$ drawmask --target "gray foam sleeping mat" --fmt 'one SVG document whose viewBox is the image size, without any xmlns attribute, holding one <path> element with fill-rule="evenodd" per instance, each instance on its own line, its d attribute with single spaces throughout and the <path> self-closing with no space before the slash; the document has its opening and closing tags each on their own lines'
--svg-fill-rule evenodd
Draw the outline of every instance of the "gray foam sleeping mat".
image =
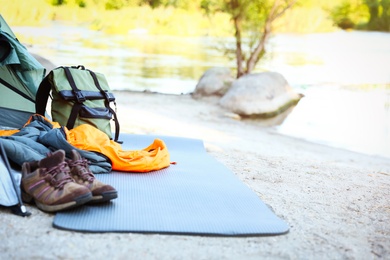
<svg viewBox="0 0 390 260">
<path fill-rule="evenodd" d="M 154 138 L 161 138 L 166 144 L 170 154 L 170 160 L 178 163 L 162 170 L 146 173 L 113 172 L 108 174 L 100 174 L 95 176 L 100 180 L 115 187 L 118 191 L 118 198 L 108 203 L 97 205 L 86 205 L 70 210 L 57 213 L 54 219 L 53 226 L 60 229 L 85 232 L 123 232 L 226 236 L 245 236 L 280 235 L 288 232 L 289 227 L 283 220 L 276 216 L 258 196 L 243 183 L 227 168 L 207 153 L 201 140 L 166 136 L 138 135 L 122 134 L 120 139 L 124 141 L 122 148 L 130 150 L 135 150 L 144 148 L 151 144 Z"/>
</svg>

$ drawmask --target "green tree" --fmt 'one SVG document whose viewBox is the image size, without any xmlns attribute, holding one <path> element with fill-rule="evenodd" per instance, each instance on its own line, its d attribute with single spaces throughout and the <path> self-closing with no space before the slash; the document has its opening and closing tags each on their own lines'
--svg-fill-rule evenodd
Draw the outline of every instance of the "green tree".
<svg viewBox="0 0 390 260">
<path fill-rule="evenodd" d="M 354 27 L 356 25 L 354 21 L 352 21 L 351 17 L 350 17 L 353 12 L 352 7 L 349 1 L 343 1 L 342 3 L 331 10 L 330 14 L 332 19 L 335 24 L 336 25 L 342 29 L 350 29 Z"/>
<path fill-rule="evenodd" d="M 335 25 L 342 29 L 351 29 L 361 27 L 361 25 L 367 23 L 369 15 L 367 6 L 363 4 L 363 0 L 344 0 L 337 5 L 332 7 L 327 10 L 329 13 L 331 18 Z"/>
<path fill-rule="evenodd" d="M 367 25 L 368 29 L 375 30 L 386 31 L 390 31 L 390 0 L 365 0 L 364 2 L 367 6 L 369 10 L 370 17 L 369 21 Z"/>
<path fill-rule="evenodd" d="M 209 13 L 220 11 L 226 12 L 230 14 L 234 29 L 235 45 L 235 54 L 237 70 L 237 78 L 250 73 L 253 71 L 256 65 L 265 53 L 265 46 L 269 38 L 273 31 L 273 22 L 281 16 L 296 3 L 296 0 L 203 0 L 201 4 L 202 8 Z M 244 43 L 244 39 L 249 39 L 248 41 Z"/>
</svg>

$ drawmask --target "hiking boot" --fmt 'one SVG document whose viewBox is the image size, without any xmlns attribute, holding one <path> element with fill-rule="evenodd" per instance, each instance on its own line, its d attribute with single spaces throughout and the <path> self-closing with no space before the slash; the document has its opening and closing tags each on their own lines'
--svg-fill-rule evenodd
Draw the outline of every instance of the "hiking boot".
<svg viewBox="0 0 390 260">
<path fill-rule="evenodd" d="M 91 192 L 85 187 L 74 182 L 69 173 L 70 170 L 65 161 L 65 152 L 62 150 L 58 150 L 40 161 L 26 162 L 22 165 L 22 197 L 25 202 L 29 203 L 34 200 L 37 207 L 44 211 L 51 212 L 59 211 L 75 207 L 86 203 L 91 200 L 92 196 Z"/>
<path fill-rule="evenodd" d="M 88 203 L 99 203 L 108 201 L 114 199 L 118 197 L 117 192 L 112 186 L 103 183 L 97 179 L 96 179 L 94 175 L 89 168 L 87 159 L 81 157 L 79 153 L 75 150 L 72 150 L 72 160 L 67 159 L 67 162 L 70 168 L 70 174 L 76 183 L 83 185 L 89 189 L 92 193 L 92 200 Z"/>
</svg>

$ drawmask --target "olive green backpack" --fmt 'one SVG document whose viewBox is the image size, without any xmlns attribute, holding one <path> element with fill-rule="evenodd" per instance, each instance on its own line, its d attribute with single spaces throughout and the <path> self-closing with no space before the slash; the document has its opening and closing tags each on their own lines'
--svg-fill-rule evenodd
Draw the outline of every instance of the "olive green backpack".
<svg viewBox="0 0 390 260">
<path fill-rule="evenodd" d="M 89 124 L 106 133 L 112 140 L 111 119 L 115 124 L 115 135 L 114 140 L 118 142 L 119 132 L 119 123 L 115 112 L 116 108 L 115 97 L 111 92 L 105 76 L 102 74 L 91 71 L 80 65 L 81 66 L 63 67 L 59 67 L 51 71 L 44 79 L 40 85 L 36 95 L 36 111 L 38 114 L 45 115 L 46 107 L 49 95 L 51 90 L 52 95 L 51 114 L 53 121 L 58 122 L 61 126 L 65 126 L 70 130 L 82 124 Z M 112 102 L 115 106 L 115 110 L 110 108 Z"/>
</svg>

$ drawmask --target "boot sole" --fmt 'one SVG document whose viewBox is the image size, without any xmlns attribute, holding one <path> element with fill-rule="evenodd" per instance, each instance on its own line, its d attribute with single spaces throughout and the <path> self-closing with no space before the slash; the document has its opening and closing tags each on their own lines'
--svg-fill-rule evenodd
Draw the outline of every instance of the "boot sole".
<svg viewBox="0 0 390 260">
<path fill-rule="evenodd" d="M 102 194 L 97 196 L 93 196 L 91 200 L 87 203 L 89 204 L 93 204 L 102 203 L 109 201 L 118 197 L 117 191 L 110 191 L 108 192 L 102 193 Z"/>
<path fill-rule="evenodd" d="M 88 193 L 75 198 L 73 201 L 66 203 L 55 205 L 47 205 L 33 199 L 27 202 L 34 200 L 34 201 L 37 207 L 43 211 L 48 212 L 54 212 L 61 211 L 73 208 L 84 204 L 92 200 L 92 193 Z"/>
</svg>

